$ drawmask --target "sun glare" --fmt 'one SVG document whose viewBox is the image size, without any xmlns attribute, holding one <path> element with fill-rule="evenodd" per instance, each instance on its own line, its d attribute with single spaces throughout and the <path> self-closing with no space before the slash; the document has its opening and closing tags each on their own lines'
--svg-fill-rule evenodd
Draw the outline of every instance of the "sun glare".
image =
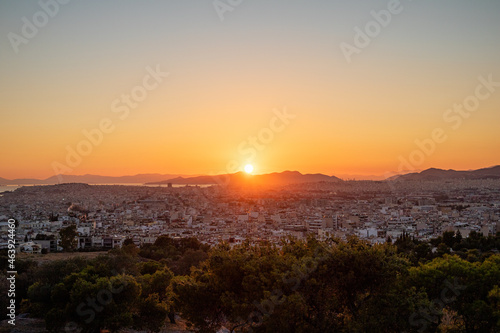
<svg viewBox="0 0 500 333">
<path fill-rule="evenodd" d="M 252 173 L 254 169 L 253 165 L 249 164 L 245 165 L 244 169 L 246 173 L 250 173 L 248 174 Z"/>
</svg>

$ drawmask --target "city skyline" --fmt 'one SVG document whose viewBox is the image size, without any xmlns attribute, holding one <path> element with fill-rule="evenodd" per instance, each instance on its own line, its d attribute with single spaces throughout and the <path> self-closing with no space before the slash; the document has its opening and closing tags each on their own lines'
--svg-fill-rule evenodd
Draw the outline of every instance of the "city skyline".
<svg viewBox="0 0 500 333">
<path fill-rule="evenodd" d="M 0 103 L 2 117 L 0 178 L 47 178 L 58 173 L 73 175 L 96 174 L 111 176 L 157 173 L 194 175 L 235 173 L 251 163 L 256 174 L 294 170 L 331 175 L 379 175 L 406 170 L 434 168 L 467 170 L 499 165 L 500 142 L 498 132 L 500 97 L 499 45 L 498 40 L 500 3 L 486 2 L 446 1 L 431 5 L 412 1 L 367 1 L 337 4 L 319 1 L 313 5 L 299 1 L 253 2 L 168 2 L 150 1 L 147 5 L 129 2 L 121 6 L 115 0 L 107 3 L 46 0 L 29 2 L 0 2 L 0 61 Z"/>
</svg>

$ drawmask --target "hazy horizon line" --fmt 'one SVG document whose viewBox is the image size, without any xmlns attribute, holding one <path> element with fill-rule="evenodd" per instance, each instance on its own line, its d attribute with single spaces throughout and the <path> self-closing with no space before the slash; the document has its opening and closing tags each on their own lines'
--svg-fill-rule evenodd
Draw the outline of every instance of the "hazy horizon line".
<svg viewBox="0 0 500 333">
<path fill-rule="evenodd" d="M 498 164 L 486 167 L 482 167 L 475 169 L 463 169 L 445 168 L 431 167 L 424 169 L 403 170 L 398 172 L 394 171 L 389 171 L 382 173 L 363 173 L 359 172 L 347 173 L 337 173 L 309 172 L 305 172 L 298 170 L 289 169 L 280 171 L 275 171 L 252 173 L 255 176 L 275 173 L 292 172 L 298 172 L 304 175 L 307 174 L 321 174 L 345 179 L 351 177 L 357 180 L 355 177 L 361 178 L 365 176 L 368 181 L 370 177 L 372 178 L 383 177 L 385 179 L 395 175 L 421 172 L 425 170 L 432 169 L 463 171 L 469 171 L 492 168 L 500 165 L 500 163 Z M 241 172 L 244 173 L 243 169 L 232 173 L 227 172 L 215 174 L 205 173 L 188 174 L 178 173 L 172 173 L 150 172 L 130 174 L 113 175 L 93 173 L 75 174 L 61 174 L 57 175 L 53 174 L 47 177 L 25 177 L 7 178 L 0 176 L 0 178 L 10 181 L 17 180 L 33 179 L 34 180 L 45 180 L 59 176 L 76 176 L 80 177 L 87 176 L 112 177 L 114 178 L 127 177 L 134 177 L 144 175 L 166 175 L 178 177 L 188 177 L 211 176 L 218 176 L 228 174 L 233 174 Z"/>
</svg>

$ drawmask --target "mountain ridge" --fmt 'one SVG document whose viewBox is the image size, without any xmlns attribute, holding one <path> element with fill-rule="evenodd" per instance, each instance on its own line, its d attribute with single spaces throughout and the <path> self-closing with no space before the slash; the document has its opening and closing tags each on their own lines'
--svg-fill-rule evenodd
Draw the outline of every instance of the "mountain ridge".
<svg viewBox="0 0 500 333">
<path fill-rule="evenodd" d="M 146 185 L 161 185 L 168 184 L 201 185 L 218 184 L 239 186 L 242 185 L 255 185 L 278 186 L 300 183 L 315 182 L 325 181 L 328 182 L 342 182 L 342 180 L 334 176 L 330 176 L 318 173 L 316 174 L 303 174 L 297 171 L 288 171 L 276 172 L 266 174 L 256 175 L 247 174 L 243 172 L 239 172 L 231 174 L 191 177 L 188 178 L 180 177 L 169 179 L 163 181 L 146 183 Z"/>
<path fill-rule="evenodd" d="M 62 183 L 78 183 L 101 184 L 112 183 L 121 184 L 119 183 L 128 184 L 140 184 L 148 182 L 160 181 L 160 180 L 171 177 L 175 177 L 182 176 L 179 174 L 171 174 L 147 173 L 146 174 L 142 174 L 119 176 L 106 176 L 89 174 L 81 175 L 56 175 L 43 179 L 20 178 L 11 180 L 0 177 L 0 184 L 5 185 L 50 185 Z"/>
<path fill-rule="evenodd" d="M 303 174 L 298 171 L 293 171 L 288 170 L 281 172 L 275 172 L 259 175 L 249 175 L 242 172 L 238 172 L 233 174 L 215 175 L 194 175 L 172 174 L 148 173 L 132 175 L 118 176 L 106 176 L 90 174 L 78 175 L 56 175 L 43 179 L 26 178 L 10 179 L 0 177 L 0 185 L 52 185 L 62 183 L 114 184 L 137 184 L 158 185 L 170 183 L 175 184 L 196 184 L 200 185 L 207 184 L 227 183 L 229 179 L 233 178 L 233 183 L 253 177 L 255 182 L 269 183 L 273 184 L 284 185 L 292 183 L 331 181 L 344 181 L 343 179 L 334 175 L 330 176 L 320 173 L 309 173 Z M 426 181 L 454 179 L 495 179 L 500 178 L 500 165 L 492 166 L 474 170 L 462 170 L 431 168 L 426 169 L 422 171 L 396 175 L 383 179 L 379 181 Z"/>
<path fill-rule="evenodd" d="M 410 173 L 403 175 L 394 176 L 388 179 L 391 181 L 428 181 L 462 179 L 470 180 L 475 179 L 500 179 L 500 165 L 473 170 L 469 170 L 463 171 L 451 169 L 445 170 L 446 169 L 431 168 L 415 173 Z"/>
</svg>

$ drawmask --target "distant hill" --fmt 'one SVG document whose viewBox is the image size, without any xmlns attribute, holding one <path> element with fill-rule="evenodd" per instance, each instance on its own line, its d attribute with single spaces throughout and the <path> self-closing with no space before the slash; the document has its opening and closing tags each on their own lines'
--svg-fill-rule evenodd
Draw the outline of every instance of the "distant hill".
<svg viewBox="0 0 500 333">
<path fill-rule="evenodd" d="M 343 180 L 335 176 L 330 176 L 322 174 L 302 174 L 297 171 L 285 171 L 280 173 L 272 173 L 260 175 L 251 175 L 241 172 L 230 174 L 211 176 L 207 175 L 199 176 L 190 176 L 175 174 L 142 174 L 122 176 L 117 177 L 86 174 L 87 175 L 72 175 L 52 176 L 46 179 L 33 179 L 29 178 L 17 179 L 7 179 L 0 177 L 0 185 L 52 185 L 62 183 L 112 184 L 139 184 L 158 185 L 170 183 L 190 185 L 217 184 L 246 185 L 250 184 L 259 185 L 266 185 L 281 186 L 290 184 L 314 182 L 339 182 Z M 405 181 L 456 179 L 485 179 L 500 178 L 500 165 L 491 167 L 474 170 L 461 171 L 432 168 L 420 172 L 408 173 L 404 175 L 398 175 L 385 179 L 390 181 L 394 180 Z"/>
<path fill-rule="evenodd" d="M 24 179 L 26 178 L 20 179 L 15 179 L 11 180 L 3 178 L 1 178 L 0 181 L 0 185 L 33 185 L 39 185 L 46 184 L 45 181 L 46 180 L 34 179 Z"/>
<path fill-rule="evenodd" d="M 411 173 L 404 175 L 392 177 L 387 180 L 408 181 L 429 181 L 442 180 L 465 179 L 500 179 L 500 165 L 497 166 L 475 170 L 459 171 L 450 169 L 446 170 L 434 168 L 427 169 L 421 172 L 417 173 Z"/>
<path fill-rule="evenodd" d="M 171 183 L 174 184 L 195 184 L 199 185 L 208 184 L 221 184 L 238 186 L 243 185 L 274 186 L 281 186 L 298 183 L 319 182 L 323 181 L 328 182 L 341 182 L 342 180 L 334 176 L 329 176 L 321 174 L 302 174 L 297 171 L 286 171 L 279 173 L 274 173 L 259 175 L 251 175 L 241 172 L 230 174 L 211 176 L 201 176 L 185 178 L 183 177 L 179 177 L 166 180 L 159 182 L 151 182 L 146 184 L 151 185 L 159 185 Z"/>
<path fill-rule="evenodd" d="M 175 174 L 142 174 L 123 176 L 117 177 L 85 174 L 87 175 L 69 175 L 53 176 L 46 179 L 15 179 L 11 180 L 3 178 L 0 178 L 0 184 L 5 185 L 26 185 L 30 184 L 43 185 L 51 185 L 61 183 L 76 183 L 99 184 L 143 184 L 143 183 L 159 181 L 174 177 L 178 177 L 181 175 Z"/>
<path fill-rule="evenodd" d="M 370 175 L 358 174 L 336 174 L 336 178 L 337 177 L 343 180 L 369 180 L 378 181 L 387 180 L 388 178 L 395 177 L 395 178 L 401 175 L 407 174 L 410 173 L 420 172 L 421 170 L 416 169 L 418 170 L 412 170 L 411 172 L 407 171 L 404 171 L 399 173 L 394 171 L 392 172 L 386 172 L 383 174 L 374 175 L 374 174 Z"/>
</svg>

